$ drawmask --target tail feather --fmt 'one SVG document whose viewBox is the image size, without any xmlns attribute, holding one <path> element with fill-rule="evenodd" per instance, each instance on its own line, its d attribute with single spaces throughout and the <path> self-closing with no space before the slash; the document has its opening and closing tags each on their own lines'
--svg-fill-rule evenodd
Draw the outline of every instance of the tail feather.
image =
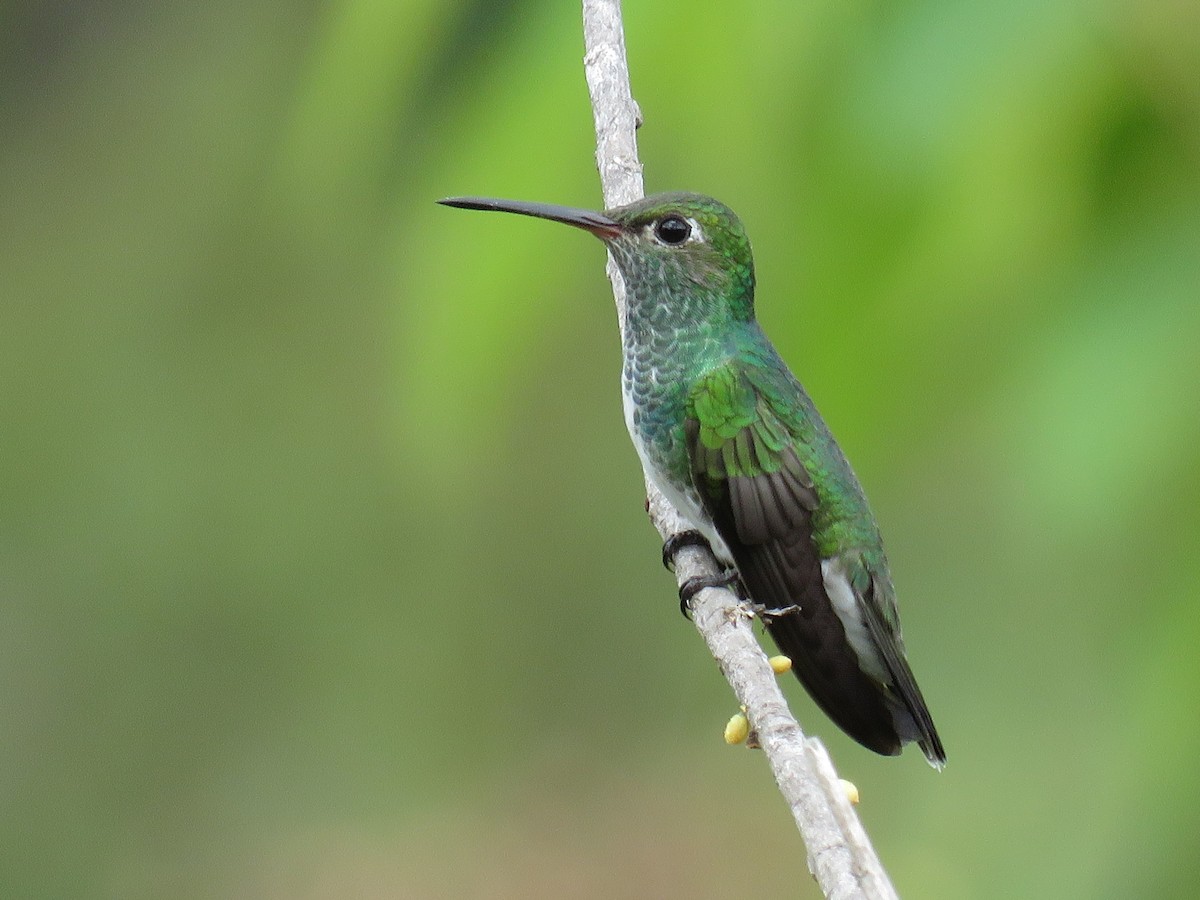
<svg viewBox="0 0 1200 900">
<path fill-rule="evenodd" d="M 878 682 L 862 671 L 846 637 L 844 627 L 826 593 L 819 558 L 806 535 L 798 534 L 795 547 L 782 540 L 734 550 L 737 566 L 752 599 L 765 606 L 777 608 L 797 607 L 784 614 L 766 617 L 766 627 L 781 651 L 792 659 L 793 671 L 820 708 L 846 733 L 867 748 L 884 755 L 900 754 L 903 740 L 887 697 Z"/>
<path fill-rule="evenodd" d="M 892 701 L 908 718 L 908 728 L 903 730 L 905 739 L 916 741 L 931 765 L 940 772 L 946 762 L 946 755 L 930 713 L 910 668 L 892 632 L 886 628 L 878 612 L 878 603 L 871 602 L 861 604 L 869 631 L 883 657 L 888 670 L 892 677 Z"/>
</svg>

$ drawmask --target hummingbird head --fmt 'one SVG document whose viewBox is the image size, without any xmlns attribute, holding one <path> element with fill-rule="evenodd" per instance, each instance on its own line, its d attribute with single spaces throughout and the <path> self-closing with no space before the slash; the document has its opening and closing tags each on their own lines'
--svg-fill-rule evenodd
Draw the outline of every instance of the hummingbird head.
<svg viewBox="0 0 1200 900">
<path fill-rule="evenodd" d="M 649 295 L 703 318 L 733 314 L 733 318 L 750 318 L 753 314 L 754 269 L 750 244 L 738 216 L 724 204 L 707 196 L 682 192 L 656 194 L 625 206 L 607 211 L 606 215 L 621 226 L 620 234 L 606 240 L 632 296 Z"/>
<path fill-rule="evenodd" d="M 589 231 L 608 246 L 623 276 L 632 301 L 662 303 L 699 318 L 753 319 L 754 270 L 750 243 L 736 214 L 724 204 L 707 196 L 684 192 L 660 193 L 602 213 L 556 205 L 475 197 L 447 198 L 437 202 L 459 208 L 509 212 L 553 220 Z"/>
</svg>

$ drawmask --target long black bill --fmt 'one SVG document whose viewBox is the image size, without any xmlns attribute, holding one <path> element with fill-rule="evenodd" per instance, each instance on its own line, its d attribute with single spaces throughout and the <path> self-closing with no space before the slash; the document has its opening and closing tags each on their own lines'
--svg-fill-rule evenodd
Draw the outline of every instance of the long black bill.
<svg viewBox="0 0 1200 900">
<path fill-rule="evenodd" d="M 455 197 L 438 200 L 439 204 L 457 208 L 507 212 L 550 220 L 574 226 L 587 231 L 602 239 L 616 238 L 622 232 L 622 225 L 610 218 L 595 211 L 543 203 L 476 197 Z"/>
</svg>

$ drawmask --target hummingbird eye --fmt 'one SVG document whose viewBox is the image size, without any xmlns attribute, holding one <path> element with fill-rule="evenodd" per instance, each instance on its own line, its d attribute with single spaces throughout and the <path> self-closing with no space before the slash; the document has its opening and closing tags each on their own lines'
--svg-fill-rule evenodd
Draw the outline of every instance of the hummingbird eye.
<svg viewBox="0 0 1200 900">
<path fill-rule="evenodd" d="M 684 243 L 691 236 L 692 230 L 691 226 L 687 220 L 677 215 L 668 215 L 658 221 L 654 227 L 654 233 L 658 240 L 669 246 L 677 246 Z"/>
</svg>

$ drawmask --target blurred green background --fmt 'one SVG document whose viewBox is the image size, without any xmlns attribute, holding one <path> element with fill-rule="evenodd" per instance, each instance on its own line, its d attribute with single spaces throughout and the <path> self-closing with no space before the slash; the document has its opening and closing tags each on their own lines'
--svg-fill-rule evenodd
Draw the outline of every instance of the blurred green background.
<svg viewBox="0 0 1200 900">
<path fill-rule="evenodd" d="M 678 606 L 642 507 L 640 472 L 620 418 L 617 330 L 599 244 L 567 228 L 437 208 L 435 197 L 472 192 L 593 206 L 599 202 L 577 4 L 558 2 L 55 2 L 0 7 L 0 894 L 24 898 L 644 897 L 815 896 L 799 841 L 760 756 L 720 742 L 732 697 Z M 902 895 L 927 898 L 1196 896 L 1200 777 L 1191 756 L 1200 734 L 1200 5 L 1173 0 L 664 3 L 629 4 L 626 23 L 648 190 L 703 190 L 738 209 L 756 245 L 761 319 L 829 419 L 866 485 L 890 548 L 911 657 L 949 750 L 949 768 L 936 776 L 915 752 L 882 760 L 850 743 L 789 683 L 799 716 L 863 792 L 862 815 Z"/>
</svg>

